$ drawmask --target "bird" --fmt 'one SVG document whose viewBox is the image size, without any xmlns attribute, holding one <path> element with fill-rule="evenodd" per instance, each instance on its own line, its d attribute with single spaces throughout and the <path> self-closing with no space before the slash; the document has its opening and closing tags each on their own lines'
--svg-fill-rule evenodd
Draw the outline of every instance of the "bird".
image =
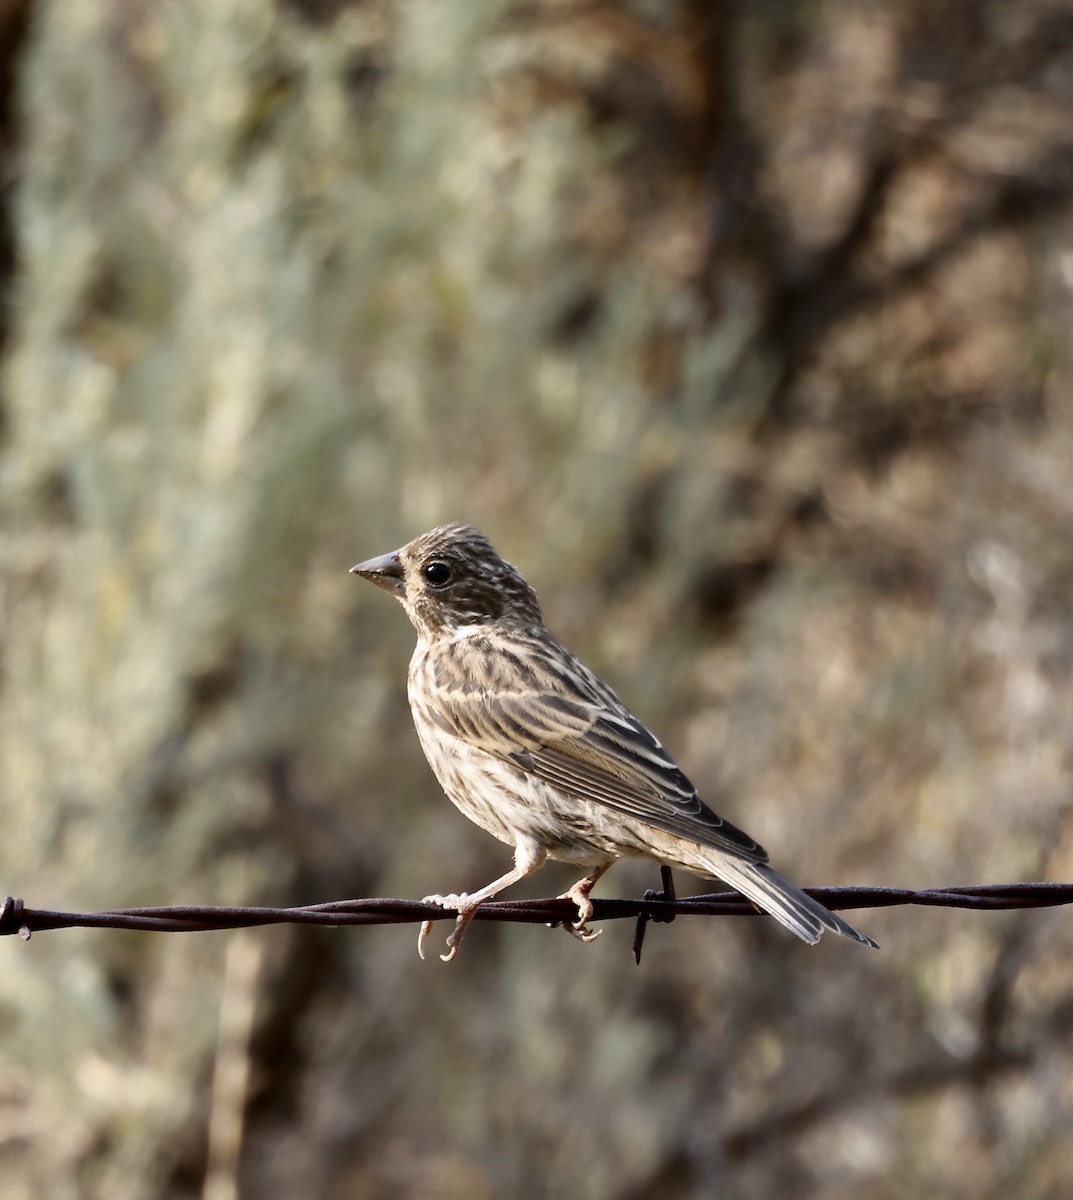
<svg viewBox="0 0 1073 1200">
<path fill-rule="evenodd" d="M 549 859 L 576 864 L 588 872 L 561 896 L 577 905 L 578 919 L 564 926 L 581 941 L 592 941 L 600 932 L 587 926 L 595 911 L 589 896 L 598 880 L 619 858 L 640 856 L 725 882 L 806 942 L 814 944 L 827 929 L 877 949 L 877 944 L 772 869 L 762 845 L 709 808 L 662 743 L 631 713 L 608 684 L 570 652 L 545 628 L 537 595 L 518 570 L 499 556 L 487 538 L 473 526 L 454 522 L 434 528 L 395 551 L 356 564 L 350 571 L 399 599 L 418 636 L 408 671 L 408 698 L 420 745 L 445 794 L 464 815 L 513 849 L 513 868 L 477 891 L 425 896 L 425 901 L 457 914 L 442 960 L 454 960 L 478 906 L 537 871 Z M 418 938 L 421 955 L 432 922 L 425 921 Z"/>
</svg>

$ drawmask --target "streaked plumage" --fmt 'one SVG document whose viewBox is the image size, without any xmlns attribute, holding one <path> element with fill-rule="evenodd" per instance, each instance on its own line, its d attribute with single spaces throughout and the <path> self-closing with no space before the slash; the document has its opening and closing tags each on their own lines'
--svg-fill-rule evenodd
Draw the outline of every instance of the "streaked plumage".
<svg viewBox="0 0 1073 1200">
<path fill-rule="evenodd" d="M 599 876 L 618 858 L 635 854 L 726 881 L 807 942 L 816 943 L 825 927 L 874 947 L 873 942 L 769 868 L 765 851 L 749 836 L 711 811 L 659 741 L 629 712 L 609 686 L 566 650 L 544 627 L 536 595 L 516 569 L 502 560 L 476 528 L 455 524 L 433 529 L 396 552 L 357 565 L 351 570 L 397 596 L 419 635 L 409 670 L 408 693 L 416 728 L 424 753 L 448 797 L 470 819 L 515 849 L 515 868 L 474 894 L 427 897 L 459 913 L 445 960 L 454 957 L 476 906 L 540 867 L 547 857 L 583 865 L 591 871 L 566 894 L 579 905 L 579 919 L 571 931 L 586 941 L 597 935 L 585 925 L 593 911 L 588 895 Z"/>
</svg>

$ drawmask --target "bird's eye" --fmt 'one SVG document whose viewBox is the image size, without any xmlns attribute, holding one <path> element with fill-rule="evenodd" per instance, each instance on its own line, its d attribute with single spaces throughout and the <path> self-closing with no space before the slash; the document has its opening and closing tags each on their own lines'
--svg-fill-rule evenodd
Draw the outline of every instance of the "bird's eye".
<svg viewBox="0 0 1073 1200">
<path fill-rule="evenodd" d="M 423 570 L 424 579 L 433 587 L 441 587 L 447 584 L 452 576 L 451 568 L 445 563 L 439 560 L 428 563 Z"/>
</svg>

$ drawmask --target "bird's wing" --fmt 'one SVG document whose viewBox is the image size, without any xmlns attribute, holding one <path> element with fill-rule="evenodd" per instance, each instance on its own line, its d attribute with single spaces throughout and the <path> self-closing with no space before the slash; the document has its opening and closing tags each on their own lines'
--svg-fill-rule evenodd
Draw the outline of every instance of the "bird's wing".
<svg viewBox="0 0 1073 1200">
<path fill-rule="evenodd" d="M 440 672 L 432 717 L 446 731 L 513 764 L 567 794 L 605 806 L 651 826 L 756 863 L 767 862 L 766 851 L 748 835 L 719 817 L 701 801 L 694 787 L 660 743 L 623 705 L 604 683 L 571 657 L 567 688 L 544 686 L 485 689 L 471 684 L 452 688 Z M 541 683 L 559 682 L 545 678 Z"/>
</svg>

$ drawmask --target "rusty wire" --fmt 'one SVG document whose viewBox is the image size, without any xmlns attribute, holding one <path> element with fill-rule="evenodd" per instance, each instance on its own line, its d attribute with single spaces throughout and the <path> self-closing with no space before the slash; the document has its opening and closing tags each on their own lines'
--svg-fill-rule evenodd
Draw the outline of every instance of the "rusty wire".
<svg viewBox="0 0 1073 1200">
<path fill-rule="evenodd" d="M 22 900 L 7 897 L 0 906 L 0 936 L 17 934 L 27 941 L 33 932 L 78 927 L 170 932 L 191 932 L 282 924 L 333 926 L 399 924 L 454 919 L 455 914 L 436 905 L 415 900 L 378 898 L 343 900 L 291 908 L 184 905 L 121 909 L 83 913 L 38 910 L 26 907 Z M 915 890 L 889 887 L 833 887 L 804 889 L 831 910 L 863 909 L 909 905 L 994 910 L 1048 907 L 1073 903 L 1073 883 L 1022 882 Z M 734 892 L 717 892 L 689 898 L 675 898 L 669 872 L 665 870 L 663 893 L 648 892 L 643 899 L 593 899 L 593 921 L 634 919 L 638 922 L 633 951 L 638 961 L 647 921 L 667 922 L 679 916 L 757 916 L 760 912 L 745 898 Z M 576 916 L 575 904 L 566 898 L 486 902 L 477 910 L 476 920 L 557 925 Z"/>
</svg>

